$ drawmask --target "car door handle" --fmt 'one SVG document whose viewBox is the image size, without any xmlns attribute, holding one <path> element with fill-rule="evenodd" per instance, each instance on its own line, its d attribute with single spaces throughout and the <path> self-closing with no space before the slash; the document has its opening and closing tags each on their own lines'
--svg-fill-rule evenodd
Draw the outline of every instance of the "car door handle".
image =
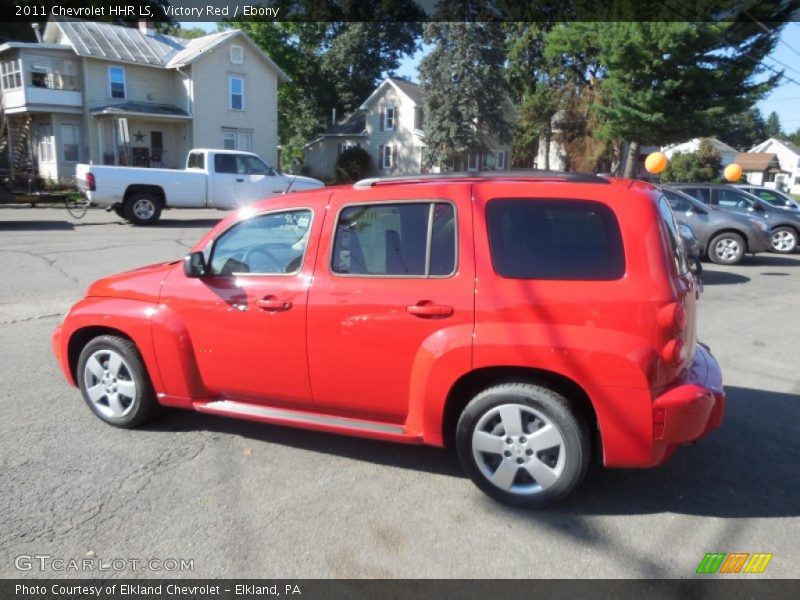
<svg viewBox="0 0 800 600">
<path fill-rule="evenodd" d="M 444 317 L 451 316 L 454 312 L 453 306 L 439 305 L 424 301 L 423 301 L 413 305 L 406 306 L 407 312 L 415 316 L 424 317 Z"/>
<path fill-rule="evenodd" d="M 238 178 L 237 177 L 236 182 L 244 182 L 244 179 L 242 178 Z"/>
<path fill-rule="evenodd" d="M 268 296 L 264 298 L 257 300 L 256 304 L 258 307 L 267 311 L 285 311 L 291 309 L 292 305 L 292 301 L 280 300 L 272 296 Z"/>
</svg>

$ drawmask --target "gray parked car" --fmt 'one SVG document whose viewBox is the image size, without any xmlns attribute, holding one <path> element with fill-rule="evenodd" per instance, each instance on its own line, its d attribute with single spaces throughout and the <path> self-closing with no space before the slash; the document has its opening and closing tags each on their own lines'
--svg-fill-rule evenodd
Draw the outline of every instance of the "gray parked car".
<svg viewBox="0 0 800 600">
<path fill-rule="evenodd" d="M 734 186 L 765 201 L 778 208 L 782 208 L 796 211 L 800 211 L 800 203 L 788 194 L 784 192 L 759 186 L 747 184 L 737 184 Z"/>
<path fill-rule="evenodd" d="M 771 233 L 771 245 L 774 252 L 785 254 L 792 253 L 797 246 L 800 239 L 800 213 L 773 206 L 768 202 L 730 185 L 724 184 L 702 183 L 667 184 L 673 188 L 682 191 L 694 197 L 707 205 L 714 206 L 737 214 L 761 216 L 769 222 Z"/>
<path fill-rule="evenodd" d="M 741 261 L 746 253 L 766 252 L 772 247 L 768 221 L 754 215 L 740 215 L 711 206 L 706 206 L 691 196 L 668 186 L 660 186 L 678 221 L 691 227 L 697 238 L 703 255 L 714 263 L 727 265 L 736 264 Z"/>
</svg>

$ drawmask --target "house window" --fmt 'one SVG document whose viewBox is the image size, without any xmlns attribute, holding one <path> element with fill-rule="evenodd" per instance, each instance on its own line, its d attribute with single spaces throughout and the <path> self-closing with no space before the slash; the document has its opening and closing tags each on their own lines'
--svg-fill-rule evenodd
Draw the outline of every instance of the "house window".
<svg viewBox="0 0 800 600">
<path fill-rule="evenodd" d="M 63 162 L 79 162 L 79 129 L 77 125 L 70 125 L 61 125 L 62 151 Z"/>
<path fill-rule="evenodd" d="M 244 82 L 243 78 L 237 77 L 229 77 L 229 89 L 230 93 L 229 108 L 233 110 L 244 111 Z"/>
<path fill-rule="evenodd" d="M 479 168 L 479 155 L 475 153 L 471 153 L 468 155 L 467 170 L 470 171 L 477 171 Z"/>
<path fill-rule="evenodd" d="M 3 90 L 7 90 L 17 88 L 22 86 L 22 81 L 20 61 L 19 59 L 16 60 L 6 61 L 0 64 L 0 72 Z"/>
<path fill-rule="evenodd" d="M 337 154 L 340 155 L 346 150 L 357 147 L 359 147 L 359 143 L 349 142 L 346 142 L 338 144 L 338 150 Z"/>
<path fill-rule="evenodd" d="M 230 59 L 232 63 L 241 64 L 243 63 L 243 50 L 242 46 L 236 45 L 232 45 L 230 49 Z"/>
<path fill-rule="evenodd" d="M 496 152 L 496 157 L 495 170 L 505 170 L 506 166 L 506 152 L 502 151 Z"/>
<path fill-rule="evenodd" d="M 252 130 L 244 130 L 228 129 L 223 131 L 223 148 L 229 150 L 252 151 Z"/>
<path fill-rule="evenodd" d="M 422 107 L 415 108 L 414 121 L 414 128 L 417 130 L 422 130 L 423 128 L 424 116 Z"/>
<path fill-rule="evenodd" d="M 58 81 L 58 85 L 59 89 L 76 91 L 80 89 L 77 66 L 75 61 L 66 59 L 57 61 L 56 66 L 56 74 Z"/>
<path fill-rule="evenodd" d="M 40 162 L 53 162 L 54 158 L 52 129 L 50 125 L 40 125 L 37 130 L 38 146 L 38 153 Z"/>
<path fill-rule="evenodd" d="M 395 107 L 387 107 L 385 111 L 385 131 L 393 131 L 395 127 Z"/>
<path fill-rule="evenodd" d="M 380 158 L 379 163 L 382 169 L 389 169 L 393 168 L 394 164 L 394 154 L 392 145 L 382 145 L 380 148 Z"/>
<path fill-rule="evenodd" d="M 35 59 L 30 67 L 31 77 L 31 86 L 39 88 L 56 89 L 55 81 L 52 62 L 48 59 Z"/>
<path fill-rule="evenodd" d="M 126 84 L 125 71 L 124 67 L 116 66 L 109 66 L 109 93 L 111 98 L 120 99 L 126 99 Z"/>
</svg>

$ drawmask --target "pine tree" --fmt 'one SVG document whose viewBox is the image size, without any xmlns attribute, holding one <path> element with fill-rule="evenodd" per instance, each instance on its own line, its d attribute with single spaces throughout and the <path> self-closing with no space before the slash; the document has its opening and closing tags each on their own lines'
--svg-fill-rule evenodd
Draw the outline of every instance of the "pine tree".
<svg viewBox="0 0 800 600">
<path fill-rule="evenodd" d="M 508 98 L 504 72 L 506 56 L 502 24 L 489 22 L 431 22 L 423 25 L 423 40 L 434 48 L 421 62 L 419 72 L 420 84 L 424 99 L 424 126 L 427 166 L 440 165 L 451 160 L 459 162 L 464 153 L 486 151 L 486 138 L 492 138 L 504 144 L 511 139 L 511 129 L 505 115 Z"/>
<path fill-rule="evenodd" d="M 767 138 L 772 138 L 783 139 L 785 136 L 778 114 L 774 111 L 772 111 L 767 118 L 764 129 L 764 133 Z"/>
</svg>

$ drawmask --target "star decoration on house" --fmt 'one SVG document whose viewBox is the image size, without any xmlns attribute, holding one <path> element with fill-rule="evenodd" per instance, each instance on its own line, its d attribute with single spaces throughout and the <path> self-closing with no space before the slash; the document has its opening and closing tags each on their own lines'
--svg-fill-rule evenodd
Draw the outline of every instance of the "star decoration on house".
<svg viewBox="0 0 800 600">
<path fill-rule="evenodd" d="M 142 142 L 146 136 L 147 135 L 139 130 L 134 135 L 136 142 Z"/>
</svg>

